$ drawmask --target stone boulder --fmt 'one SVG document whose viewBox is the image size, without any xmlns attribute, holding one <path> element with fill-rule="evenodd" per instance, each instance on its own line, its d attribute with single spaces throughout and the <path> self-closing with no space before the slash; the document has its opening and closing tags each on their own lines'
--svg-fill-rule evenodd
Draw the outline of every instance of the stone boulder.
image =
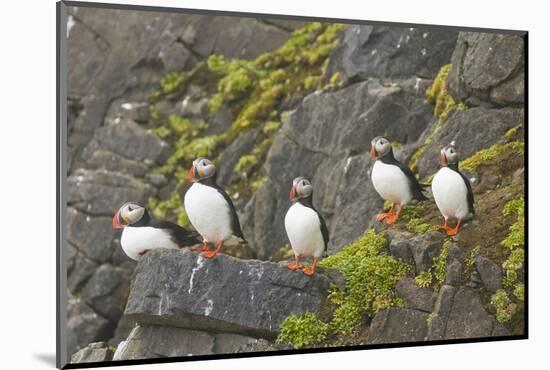
<svg viewBox="0 0 550 370">
<path fill-rule="evenodd" d="M 366 344 L 397 343 L 419 341 L 425 340 L 427 333 L 427 321 L 429 314 L 424 312 L 406 308 L 390 308 L 379 312 L 374 316 L 369 329 L 369 335 Z"/>
<path fill-rule="evenodd" d="M 430 313 L 433 309 L 436 299 L 436 295 L 432 289 L 419 287 L 413 278 L 405 277 L 398 282 L 395 288 L 397 293 L 404 301 L 405 307 Z"/>
<path fill-rule="evenodd" d="M 277 335 L 281 322 L 292 313 L 313 312 L 320 313 L 324 304 L 332 280 L 319 272 L 310 278 L 299 271 L 290 271 L 283 265 L 255 260 L 242 260 L 221 254 L 212 260 L 205 259 L 201 254 L 185 250 L 155 250 L 146 254 L 138 263 L 132 283 L 127 305 L 124 313 L 127 318 L 141 325 L 167 325 L 196 330 L 236 333 L 258 337 L 272 338 Z"/>
<path fill-rule="evenodd" d="M 402 143 L 415 142 L 432 119 L 432 108 L 424 99 L 424 90 L 417 87 L 413 81 L 402 81 L 398 83 L 386 84 L 376 80 L 365 81 L 331 93 L 314 93 L 306 97 L 298 108 L 290 114 L 275 137 L 264 167 L 267 180 L 264 186 L 256 192 L 243 211 L 242 225 L 244 233 L 260 259 L 266 259 L 279 249 L 286 239 L 283 223 L 284 216 L 289 206 L 288 191 L 293 178 L 301 175 L 309 178 L 314 186 L 313 202 L 327 221 L 331 237 L 329 248 L 330 253 L 361 235 L 370 224 L 372 218 L 383 206 L 382 200 L 375 192 L 369 177 L 372 164 L 369 158 L 370 142 L 375 136 L 384 135 Z"/>
<path fill-rule="evenodd" d="M 113 357 L 113 352 L 110 350 L 105 342 L 95 342 L 91 343 L 77 352 L 71 356 L 71 363 L 79 363 L 100 362 L 111 361 Z"/>
<path fill-rule="evenodd" d="M 480 276 L 482 282 L 485 288 L 490 292 L 495 292 L 501 287 L 502 283 L 503 272 L 501 267 L 486 257 L 478 255 L 474 259 L 476 269 Z"/>
<path fill-rule="evenodd" d="M 500 141 L 508 130 L 524 122 L 524 110 L 512 108 L 492 109 L 481 107 L 467 109 L 463 111 L 459 110 L 453 111 L 445 122 L 435 134 L 431 142 L 426 147 L 418 162 L 418 171 L 421 178 L 425 178 L 437 172 L 439 165 L 439 153 L 442 147 L 448 145 L 453 141 L 462 159 L 467 158 L 482 149 L 487 148 Z"/>
<path fill-rule="evenodd" d="M 89 343 L 107 340 L 111 334 L 111 326 L 108 320 L 99 315 L 82 300 L 82 299 L 69 295 L 67 310 L 68 321 L 67 322 L 67 352 L 70 356 L 80 349 L 86 347 Z"/>
<path fill-rule="evenodd" d="M 371 78 L 396 79 L 409 78 L 414 75 L 419 78 L 430 79 L 434 78 L 442 66 L 448 63 L 455 48 L 458 32 L 450 30 L 413 28 L 378 26 L 369 26 L 351 25 L 343 33 L 340 44 L 331 52 L 327 73 L 328 78 L 338 71 L 344 83 L 351 83 Z"/>
<path fill-rule="evenodd" d="M 469 32 L 460 32 L 451 60 L 452 67 L 447 80 L 447 88 L 456 101 L 464 101 L 469 105 L 523 105 L 525 97 L 524 75 L 525 63 L 524 53 L 525 43 L 523 37 L 519 35 L 491 33 Z"/>
</svg>

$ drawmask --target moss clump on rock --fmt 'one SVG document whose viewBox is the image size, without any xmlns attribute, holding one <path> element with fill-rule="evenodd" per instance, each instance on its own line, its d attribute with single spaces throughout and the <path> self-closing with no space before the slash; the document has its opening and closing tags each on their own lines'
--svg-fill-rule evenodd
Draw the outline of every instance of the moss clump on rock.
<svg viewBox="0 0 550 370">
<path fill-rule="evenodd" d="M 289 344 L 298 349 L 305 347 L 309 347 L 319 343 L 325 339 L 328 331 L 328 325 L 320 320 L 315 313 L 307 312 L 298 316 L 294 314 L 290 315 L 282 322 L 280 327 L 281 331 L 277 338 L 276 342 L 280 344 Z"/>
<path fill-rule="evenodd" d="M 502 265 L 504 271 L 503 284 L 503 288 L 497 291 L 491 298 L 491 303 L 497 311 L 497 320 L 500 322 L 507 322 L 511 321 L 517 309 L 517 305 L 512 299 L 509 294 L 510 291 L 517 301 L 524 301 L 524 287 L 523 280 L 517 282 L 524 268 L 525 253 L 524 249 L 525 237 L 524 211 L 525 209 L 524 198 L 522 197 L 509 201 L 503 208 L 503 215 L 506 217 L 516 217 L 516 221 L 510 226 L 510 231 L 508 235 L 501 243 L 502 246 L 508 249 L 510 253 Z"/>
<path fill-rule="evenodd" d="M 461 162 L 460 166 L 462 170 L 470 171 L 474 171 L 478 169 L 481 165 L 487 162 L 508 154 L 523 155 L 524 153 L 525 146 L 524 142 L 516 141 L 512 141 L 512 142 L 496 144 L 488 148 L 480 150 L 470 157 Z"/>
<path fill-rule="evenodd" d="M 464 110 L 465 108 L 464 104 L 460 103 L 457 104 L 453 98 L 448 92 L 446 86 L 446 80 L 453 65 L 449 64 L 442 66 L 431 86 L 426 90 L 426 97 L 430 102 L 434 104 L 434 115 L 440 119 L 440 122 L 445 122 L 450 112 L 456 109 Z"/>
<path fill-rule="evenodd" d="M 446 269 L 448 256 L 448 250 L 451 240 L 446 240 L 444 243 L 440 253 L 438 256 L 433 258 L 432 265 L 429 269 L 422 272 L 416 276 L 415 280 L 417 284 L 421 287 L 428 287 L 434 284 L 434 289 L 438 291 L 439 287 L 445 282 L 447 271 Z"/>
<path fill-rule="evenodd" d="M 338 253 L 319 262 L 321 267 L 339 269 L 343 274 L 346 281 L 346 286 L 345 290 L 334 288 L 330 296 L 331 300 L 337 306 L 330 324 L 331 331 L 337 334 L 350 334 L 358 327 L 362 313 L 372 315 L 381 310 L 389 307 L 402 305 L 402 301 L 395 292 L 395 285 L 408 271 L 409 267 L 386 253 L 387 241 L 383 235 L 375 233 L 371 228 L 363 236 L 344 248 Z"/>
<path fill-rule="evenodd" d="M 511 321 L 513 316 L 517 309 L 517 305 L 511 301 L 506 291 L 501 289 L 491 296 L 491 303 L 496 309 L 496 318 L 498 322 L 505 323 Z"/>
</svg>

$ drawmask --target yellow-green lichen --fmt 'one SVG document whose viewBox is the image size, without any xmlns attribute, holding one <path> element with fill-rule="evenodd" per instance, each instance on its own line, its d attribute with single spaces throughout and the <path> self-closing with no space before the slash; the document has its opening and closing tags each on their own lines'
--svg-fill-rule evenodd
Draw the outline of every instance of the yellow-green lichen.
<svg viewBox="0 0 550 370">
<path fill-rule="evenodd" d="M 173 72 L 168 72 L 160 81 L 160 85 L 163 92 L 167 94 L 173 91 L 182 84 L 183 81 L 185 80 L 186 74 L 182 72 L 175 72 L 171 71 Z"/>
<path fill-rule="evenodd" d="M 521 124 L 518 125 L 510 129 L 505 133 L 505 137 L 508 139 L 513 139 L 516 135 L 519 130 L 523 125 Z"/>
<path fill-rule="evenodd" d="M 498 322 L 505 323 L 511 321 L 513 316 L 517 309 L 517 304 L 513 303 L 510 299 L 506 291 L 500 288 L 497 292 L 492 295 L 490 303 L 495 307 L 496 311 L 496 318 Z"/>
<path fill-rule="evenodd" d="M 446 83 L 448 75 L 452 67 L 451 63 L 441 67 L 441 68 L 433 82 L 426 92 L 426 97 L 430 102 L 434 104 L 434 115 L 440 119 L 440 122 L 445 122 L 450 112 L 456 109 L 464 110 L 465 108 L 464 104 L 455 102 L 453 98 L 448 92 L 446 87 Z"/>
<path fill-rule="evenodd" d="M 326 338 L 328 330 L 328 325 L 320 320 L 318 318 L 316 314 L 311 312 L 307 312 L 300 315 L 291 314 L 280 324 L 280 332 L 276 340 L 276 343 L 283 344 L 289 344 L 298 349 L 306 347 L 310 347 L 322 341 Z"/>
<path fill-rule="evenodd" d="M 337 253 L 321 261 L 319 265 L 325 268 L 334 268 L 340 270 L 344 275 L 346 282 L 345 291 L 334 287 L 330 296 L 331 300 L 337 307 L 330 325 L 331 331 L 337 334 L 349 334 L 357 328 L 362 312 L 371 315 L 383 309 L 394 306 L 402 306 L 403 302 L 394 291 L 395 285 L 408 271 L 409 267 L 386 253 L 387 241 L 383 235 L 377 234 L 372 230 L 367 230 L 364 235 Z"/>
<path fill-rule="evenodd" d="M 506 143 L 496 144 L 486 149 L 482 149 L 470 157 L 461 162 L 460 166 L 461 170 L 474 171 L 478 168 L 483 164 L 487 162 L 495 159 L 507 154 L 512 154 L 523 155 L 524 153 L 525 146 L 524 142 L 516 141 Z"/>
<path fill-rule="evenodd" d="M 434 288 L 437 290 L 444 282 L 446 278 L 447 270 L 448 249 L 450 244 L 452 243 L 451 240 L 446 240 L 443 245 L 439 255 L 433 258 L 432 265 L 429 269 L 422 272 L 416 276 L 415 280 L 417 284 L 421 287 L 428 287 L 434 284 Z"/>
</svg>

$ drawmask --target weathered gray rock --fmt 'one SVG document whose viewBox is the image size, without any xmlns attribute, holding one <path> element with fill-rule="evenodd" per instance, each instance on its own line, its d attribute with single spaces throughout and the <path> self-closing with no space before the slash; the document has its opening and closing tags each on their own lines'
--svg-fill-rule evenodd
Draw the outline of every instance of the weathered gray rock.
<svg viewBox="0 0 550 370">
<path fill-rule="evenodd" d="M 138 326 L 134 328 L 127 339 L 119 344 L 113 358 L 114 361 L 120 360 L 147 359 L 154 358 L 212 354 L 214 349 L 214 337 L 206 332 L 197 331 L 168 326 L 150 325 Z"/>
<path fill-rule="evenodd" d="M 242 155 L 249 154 L 256 143 L 256 139 L 260 129 L 252 129 L 241 135 L 226 148 L 223 153 L 220 162 L 221 164 L 218 169 L 217 178 L 217 183 L 223 188 L 229 185 L 234 175 L 234 167 Z"/>
<path fill-rule="evenodd" d="M 241 260 L 221 254 L 212 260 L 205 259 L 202 255 L 186 250 L 154 250 L 141 259 L 136 269 L 124 315 L 141 324 L 154 324 L 175 326 L 198 330 L 238 333 L 260 337 L 271 338 L 277 335 L 281 323 L 290 313 L 311 312 L 320 312 L 329 291 L 330 279 L 319 273 L 310 278 L 298 271 L 290 271 L 286 267 L 273 263 L 254 260 Z"/>
<path fill-rule="evenodd" d="M 111 229 L 112 217 L 93 217 L 72 207 L 68 207 L 67 214 L 67 238 L 68 242 L 78 249 L 83 256 L 98 264 L 108 261 L 113 253 L 114 247 L 111 238 L 105 238 L 105 232 L 111 234 Z"/>
<path fill-rule="evenodd" d="M 428 314 L 420 311 L 404 308 L 391 308 L 378 312 L 373 319 L 369 331 L 369 336 L 366 344 L 395 343 L 404 342 L 423 341 L 426 339 L 427 329 L 427 322 Z"/>
<path fill-rule="evenodd" d="M 95 311 L 112 322 L 116 323 L 121 316 L 124 308 L 129 289 L 129 277 L 125 270 L 108 264 L 103 264 L 96 270 L 94 274 L 86 284 L 82 292 L 82 299 L 86 301 Z"/>
<path fill-rule="evenodd" d="M 478 294 L 467 288 L 459 288 L 453 298 L 453 302 L 451 311 L 449 315 L 445 330 L 445 339 L 470 338 L 487 337 L 491 335 L 495 321 L 495 319 L 484 309 Z"/>
<path fill-rule="evenodd" d="M 96 130 L 92 139 L 82 152 L 82 160 L 86 161 L 92 157 L 95 152 L 99 150 L 114 153 L 119 157 L 122 157 L 125 161 L 120 163 L 119 167 L 116 166 L 119 162 L 112 160 L 102 168 L 126 172 L 126 168 L 123 166 L 127 161 L 133 164 L 150 163 L 150 165 L 163 163 L 167 158 L 170 151 L 168 145 L 152 132 L 141 127 L 133 121 L 125 119 L 120 119 L 115 123 Z"/>
<path fill-rule="evenodd" d="M 406 309 L 407 308 L 423 311 L 430 313 L 432 312 L 436 299 L 436 295 L 432 289 L 419 287 L 413 278 L 405 277 L 400 280 L 396 285 L 396 291 L 400 297 L 404 300 Z"/>
<path fill-rule="evenodd" d="M 506 34 L 470 32 L 461 32 L 457 41 L 456 48 L 453 53 L 451 61 L 453 66 L 447 80 L 447 86 L 451 94 L 458 101 L 465 101 L 478 105 L 475 98 L 498 105 L 511 104 L 524 104 L 524 40 L 521 36 Z"/>
<path fill-rule="evenodd" d="M 428 340 L 440 340 L 445 338 L 445 332 L 448 319 L 452 308 L 454 295 L 456 294 L 457 288 L 449 285 L 443 285 L 440 289 L 433 312 L 430 316 L 428 327 Z"/>
<path fill-rule="evenodd" d="M 329 248 L 330 253 L 361 235 L 370 224 L 372 217 L 382 208 L 383 202 L 374 190 L 369 175 L 372 164 L 369 158 L 370 140 L 377 135 L 385 135 L 403 143 L 416 141 L 422 131 L 433 118 L 430 105 L 424 100 L 424 93 L 405 83 L 385 84 L 372 80 L 364 83 L 355 84 L 333 93 L 315 93 L 306 97 L 299 108 L 289 115 L 288 120 L 275 137 L 264 168 L 267 178 L 266 184 L 259 190 L 245 207 L 242 223 L 244 232 L 259 258 L 268 258 L 278 249 L 286 238 L 283 219 L 289 205 L 288 192 L 292 179 L 299 175 L 308 177 L 314 185 L 313 203 L 327 220 L 331 237 Z"/>
<path fill-rule="evenodd" d="M 465 282 L 464 269 L 464 262 L 466 258 L 466 253 L 457 243 L 453 243 L 448 246 L 448 254 L 446 266 L 446 271 L 445 284 L 456 286 L 460 285 Z"/>
<path fill-rule="evenodd" d="M 341 72 L 344 82 L 354 82 L 366 79 L 370 77 L 395 79 L 416 76 L 420 78 L 433 79 L 441 67 L 449 62 L 457 41 L 458 31 L 434 30 L 418 28 L 406 28 L 379 26 L 367 26 L 351 25 L 344 31 L 340 45 L 331 52 L 327 75 L 331 77 L 334 72 Z"/>
<path fill-rule="evenodd" d="M 67 180 L 68 188 L 68 193 L 67 200 L 69 205 L 91 216 L 99 216 L 112 217 L 117 208 L 129 200 L 144 202 L 155 193 L 155 189 L 151 186 L 140 181 L 131 176 L 104 170 L 90 170 L 80 169 L 75 171 Z M 104 233 L 108 232 L 104 229 Z"/>
<path fill-rule="evenodd" d="M 70 356 L 80 349 L 93 342 L 102 341 L 108 339 L 112 332 L 112 326 L 107 319 L 100 316 L 87 305 L 82 299 L 74 297 L 69 294 L 69 298 L 67 308 L 67 314 L 68 318 L 67 325 L 67 352 Z"/>
<path fill-rule="evenodd" d="M 496 322 L 492 332 L 491 336 L 508 336 L 512 335 L 511 331 L 510 330 L 506 325 L 502 323 Z"/>
<path fill-rule="evenodd" d="M 282 45 L 290 35 L 289 31 L 260 21 L 254 18 L 243 17 L 198 15 L 189 19 L 183 26 L 182 42 L 190 45 L 195 53 L 203 57 L 207 57 L 213 54 L 220 54 L 228 58 L 235 58 L 252 59 L 265 52 L 273 50 Z"/>
<path fill-rule="evenodd" d="M 479 107 L 480 108 L 473 108 L 462 111 L 458 110 L 451 113 L 448 118 L 434 136 L 432 142 L 428 145 L 418 161 L 418 167 L 420 178 L 424 178 L 433 175 L 438 169 L 438 156 L 441 148 L 455 141 L 455 146 L 459 152 L 462 159 L 467 158 L 482 149 L 487 148 L 496 143 L 501 139 L 508 130 L 524 122 L 524 114 L 523 109 L 506 108 L 500 109 L 491 109 Z"/>
<path fill-rule="evenodd" d="M 389 253 L 396 258 L 406 263 L 414 265 L 415 261 L 410 248 L 410 243 L 408 239 L 397 238 L 393 237 L 389 243 Z"/>
<path fill-rule="evenodd" d="M 433 262 L 433 258 L 440 254 L 444 239 L 444 234 L 437 232 L 428 232 L 430 233 L 421 234 L 416 236 L 409 241 L 409 245 L 415 262 L 417 274 L 430 268 Z"/>
<path fill-rule="evenodd" d="M 493 292 L 497 290 L 501 287 L 502 281 L 503 272 L 501 267 L 487 258 L 478 254 L 474 259 L 475 266 L 480 276 L 482 282 L 484 286 L 488 291 Z"/>
<path fill-rule="evenodd" d="M 80 290 L 83 286 L 86 281 L 91 277 L 99 265 L 81 253 L 78 253 L 74 258 L 74 263 L 72 268 L 68 272 L 67 288 L 73 293 Z"/>
<path fill-rule="evenodd" d="M 229 353 L 255 352 L 258 351 L 268 351 L 277 350 L 277 348 L 269 341 L 265 339 L 249 337 L 237 334 L 223 333 L 219 333 L 214 336 L 215 338 L 214 353 L 218 354 Z"/>
<path fill-rule="evenodd" d="M 72 355 L 70 363 L 79 363 L 100 362 L 111 361 L 114 353 L 110 350 L 105 342 L 95 342 L 88 345 Z"/>
</svg>

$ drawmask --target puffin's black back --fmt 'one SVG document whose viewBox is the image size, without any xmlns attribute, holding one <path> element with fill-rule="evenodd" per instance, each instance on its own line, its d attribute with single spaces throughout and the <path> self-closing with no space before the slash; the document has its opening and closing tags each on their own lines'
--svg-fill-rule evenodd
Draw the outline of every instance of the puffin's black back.
<svg viewBox="0 0 550 370">
<path fill-rule="evenodd" d="M 426 184 L 420 184 L 419 182 L 409 167 L 396 160 L 393 153 L 393 148 L 390 148 L 390 151 L 386 155 L 382 156 L 379 160 L 386 164 L 394 165 L 400 168 L 400 169 L 406 176 L 409 181 L 413 195 L 413 198 L 419 201 L 427 200 L 428 198 L 423 194 L 423 190 L 430 186 Z"/>
<path fill-rule="evenodd" d="M 458 162 L 456 163 L 447 165 L 448 168 L 454 171 L 460 175 L 464 182 L 467 188 L 467 193 L 468 209 L 471 214 L 475 214 L 474 203 L 474 197 L 473 192 L 470 181 L 469 180 L 459 169 L 459 164 Z"/>
<path fill-rule="evenodd" d="M 192 230 L 188 230 L 178 225 L 168 221 L 160 220 L 156 220 L 151 218 L 147 209 L 145 209 L 143 216 L 139 221 L 129 226 L 132 227 L 151 227 L 164 230 L 169 233 L 172 240 L 181 248 L 190 246 L 202 243 L 202 240 L 197 232 Z"/>
</svg>

